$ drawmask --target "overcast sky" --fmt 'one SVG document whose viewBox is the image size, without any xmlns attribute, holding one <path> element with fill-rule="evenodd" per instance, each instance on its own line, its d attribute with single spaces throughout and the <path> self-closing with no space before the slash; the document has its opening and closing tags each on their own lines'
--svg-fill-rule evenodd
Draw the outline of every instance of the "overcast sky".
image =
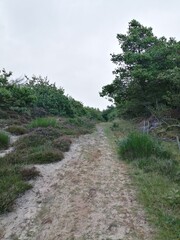
<svg viewBox="0 0 180 240">
<path fill-rule="evenodd" d="M 116 38 L 116 33 L 126 33 L 128 24 L 132 19 L 136 19 L 142 24 L 153 28 L 154 33 L 159 37 L 163 36 L 168 37 L 174 37 L 180 41 L 180 0 L 124 0 L 126 1 L 118 0 L 0 0 L 0 69 L 4 68 L 9 71 L 13 71 L 15 77 L 19 77 L 25 74 L 29 76 L 36 75 L 47 76 L 51 82 L 55 82 L 58 87 L 60 86 L 65 89 L 65 93 L 80 101 L 86 105 L 102 109 L 109 105 L 108 101 L 99 97 L 99 93 L 104 85 L 111 83 L 113 79 L 112 71 L 114 67 L 110 60 L 110 53 L 118 53 L 119 47 Z"/>
</svg>

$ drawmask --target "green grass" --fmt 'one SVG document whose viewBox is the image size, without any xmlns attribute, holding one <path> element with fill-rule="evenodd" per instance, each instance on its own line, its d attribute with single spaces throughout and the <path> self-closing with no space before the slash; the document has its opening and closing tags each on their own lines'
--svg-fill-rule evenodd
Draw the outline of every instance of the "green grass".
<svg viewBox="0 0 180 240">
<path fill-rule="evenodd" d="M 20 172 L 20 167 L 11 165 L 0 159 L 1 160 L 0 177 L 0 213 L 1 213 L 12 210 L 12 205 L 15 199 L 21 194 L 25 191 L 31 188 L 31 185 L 25 181 L 24 181 L 22 176 Z"/>
<path fill-rule="evenodd" d="M 155 139 L 148 135 L 143 133 L 137 132 L 132 132 L 125 138 L 119 141 L 118 147 L 120 155 L 124 158 L 130 160 L 136 159 L 139 158 L 148 158 L 151 156 L 155 156 L 161 158 L 168 158 L 172 155 L 168 151 L 164 149 L 160 142 L 156 141 Z"/>
<path fill-rule="evenodd" d="M 63 136 L 61 137 L 60 137 L 54 140 L 53 142 L 53 146 L 59 150 L 63 152 L 65 152 L 69 151 L 72 141 L 68 136 Z"/>
<path fill-rule="evenodd" d="M 57 119 L 52 117 L 47 117 L 45 118 L 38 118 L 30 122 L 28 126 L 29 128 L 33 128 L 44 127 L 44 128 L 49 127 L 57 127 L 58 123 Z"/>
<path fill-rule="evenodd" d="M 148 216 L 150 223 L 154 226 L 155 232 L 154 240 L 180 240 L 180 185 L 179 187 L 180 179 L 180 155 L 177 146 L 173 143 L 160 142 L 148 135 L 132 131 L 135 126 L 127 127 L 132 123 L 120 119 L 115 125 L 111 125 L 110 129 L 114 134 L 117 143 L 117 150 L 120 154 L 120 158 L 130 164 L 132 182 L 137 191 L 137 196 L 139 201 L 144 207 Z M 120 136 L 122 140 L 118 140 Z M 110 137 L 111 141 L 114 138 Z"/>
<path fill-rule="evenodd" d="M 142 170 L 137 170 L 133 177 L 134 183 L 138 190 L 138 195 L 140 202 L 144 205 L 149 217 L 151 223 L 154 225 L 157 230 L 157 234 L 154 240 L 179 240 L 180 238 L 180 190 L 179 185 L 169 180 L 169 179 L 154 172 L 146 173 Z"/>
<path fill-rule="evenodd" d="M 0 149 L 4 149 L 8 148 L 10 142 L 10 138 L 9 138 L 8 134 L 2 131 L 0 131 Z"/>
</svg>

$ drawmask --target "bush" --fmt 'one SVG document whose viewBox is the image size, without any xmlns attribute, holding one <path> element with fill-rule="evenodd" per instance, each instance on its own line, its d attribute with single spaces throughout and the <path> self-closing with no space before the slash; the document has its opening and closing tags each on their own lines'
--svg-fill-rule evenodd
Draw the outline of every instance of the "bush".
<svg viewBox="0 0 180 240">
<path fill-rule="evenodd" d="M 45 127 L 43 128 L 50 127 L 57 127 L 57 123 L 58 123 L 56 119 L 54 118 L 46 117 L 48 118 L 38 118 L 32 121 L 29 125 L 30 128 Z"/>
<path fill-rule="evenodd" d="M 20 173 L 22 177 L 23 180 L 28 181 L 37 177 L 40 176 L 40 172 L 34 167 L 25 167 L 27 168 L 22 168 L 20 171 Z"/>
<path fill-rule="evenodd" d="M 72 143 L 72 141 L 69 137 L 65 136 L 63 136 L 59 138 L 54 140 L 53 142 L 53 146 L 64 152 L 69 151 L 71 143 Z"/>
<path fill-rule="evenodd" d="M 28 149 L 26 148 L 36 147 L 45 144 L 45 143 L 55 139 L 59 137 L 60 135 L 60 131 L 57 129 L 50 127 L 46 127 L 48 128 L 39 128 L 33 129 L 33 131 L 27 135 L 20 138 L 15 144 L 17 150 Z"/>
<path fill-rule="evenodd" d="M 59 161 L 63 159 L 64 157 L 63 153 L 61 151 L 55 150 L 51 151 L 53 150 L 45 150 L 47 151 L 42 151 L 33 153 L 28 156 L 27 159 L 27 163 L 42 164 L 50 163 Z"/>
<path fill-rule="evenodd" d="M 161 158 L 170 158 L 171 154 L 168 151 L 164 150 L 160 143 L 151 137 L 149 135 L 137 132 L 131 132 L 127 137 L 127 138 L 119 142 L 119 152 L 122 157 L 126 159 L 131 160 L 139 158 L 148 158 L 152 156 L 155 156 Z"/>
<path fill-rule="evenodd" d="M 10 142 L 10 138 L 9 138 L 8 134 L 2 131 L 0 131 L 0 149 L 2 149 L 6 148 L 4 149 L 8 148 Z"/>
<path fill-rule="evenodd" d="M 10 126 L 6 129 L 6 130 L 11 133 L 17 135 L 22 135 L 26 133 L 27 133 L 27 129 L 25 127 L 16 125 L 12 125 Z"/>
</svg>

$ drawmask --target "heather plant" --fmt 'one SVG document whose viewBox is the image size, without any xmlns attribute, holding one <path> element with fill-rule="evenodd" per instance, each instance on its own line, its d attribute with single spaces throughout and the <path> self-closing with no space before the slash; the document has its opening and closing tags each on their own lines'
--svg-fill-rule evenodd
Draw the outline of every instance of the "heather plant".
<svg viewBox="0 0 180 240">
<path fill-rule="evenodd" d="M 38 118 L 34 120 L 32 120 L 28 126 L 31 128 L 46 127 L 44 128 L 49 127 L 57 127 L 57 123 L 58 123 L 56 119 L 56 118 L 51 117 L 47 117 L 45 118 Z"/>
</svg>

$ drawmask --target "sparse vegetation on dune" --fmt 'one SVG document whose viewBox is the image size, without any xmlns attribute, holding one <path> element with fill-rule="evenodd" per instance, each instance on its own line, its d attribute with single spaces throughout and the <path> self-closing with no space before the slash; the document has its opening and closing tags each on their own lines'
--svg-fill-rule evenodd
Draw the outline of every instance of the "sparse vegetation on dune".
<svg viewBox="0 0 180 240">
<path fill-rule="evenodd" d="M 97 109 L 85 107 L 82 103 L 77 101 L 71 97 L 65 95 L 63 88 L 57 88 L 55 84 L 51 84 L 46 78 L 38 77 L 27 78 L 26 81 L 11 81 L 12 72 L 7 72 L 3 69 L 0 73 L 0 128 L 4 129 L 12 135 L 21 135 L 17 142 L 13 143 L 14 150 L 5 156 L 0 158 L 0 213 L 11 210 L 14 200 L 22 193 L 31 187 L 27 181 L 39 175 L 35 168 L 29 168 L 29 164 L 46 164 L 62 160 L 64 156 L 63 152 L 70 150 L 71 138 L 79 135 L 92 132 L 97 121 L 102 120 L 101 112 Z M 0 131 L 0 150 L 8 148 L 10 144 L 10 139 L 7 133 Z"/>
<path fill-rule="evenodd" d="M 46 164 L 61 161 L 64 157 L 63 152 L 69 151 L 72 142 L 72 138 L 79 135 L 92 132 L 96 122 L 87 118 L 64 118 L 45 117 L 32 120 L 23 126 L 15 125 L 11 125 L 5 129 L 12 134 L 23 135 L 13 144 L 15 149 L 15 150 L 11 152 L 2 158 L 0 158 L 0 206 L 0 213 L 11 210 L 14 201 L 18 196 L 31 187 L 31 185 L 27 181 L 40 175 L 39 174 L 35 167 L 28 167 L 33 164 Z M 2 139 L 6 138 L 9 136 L 3 132 Z M 8 192 L 10 188 L 12 192 Z"/>
</svg>

